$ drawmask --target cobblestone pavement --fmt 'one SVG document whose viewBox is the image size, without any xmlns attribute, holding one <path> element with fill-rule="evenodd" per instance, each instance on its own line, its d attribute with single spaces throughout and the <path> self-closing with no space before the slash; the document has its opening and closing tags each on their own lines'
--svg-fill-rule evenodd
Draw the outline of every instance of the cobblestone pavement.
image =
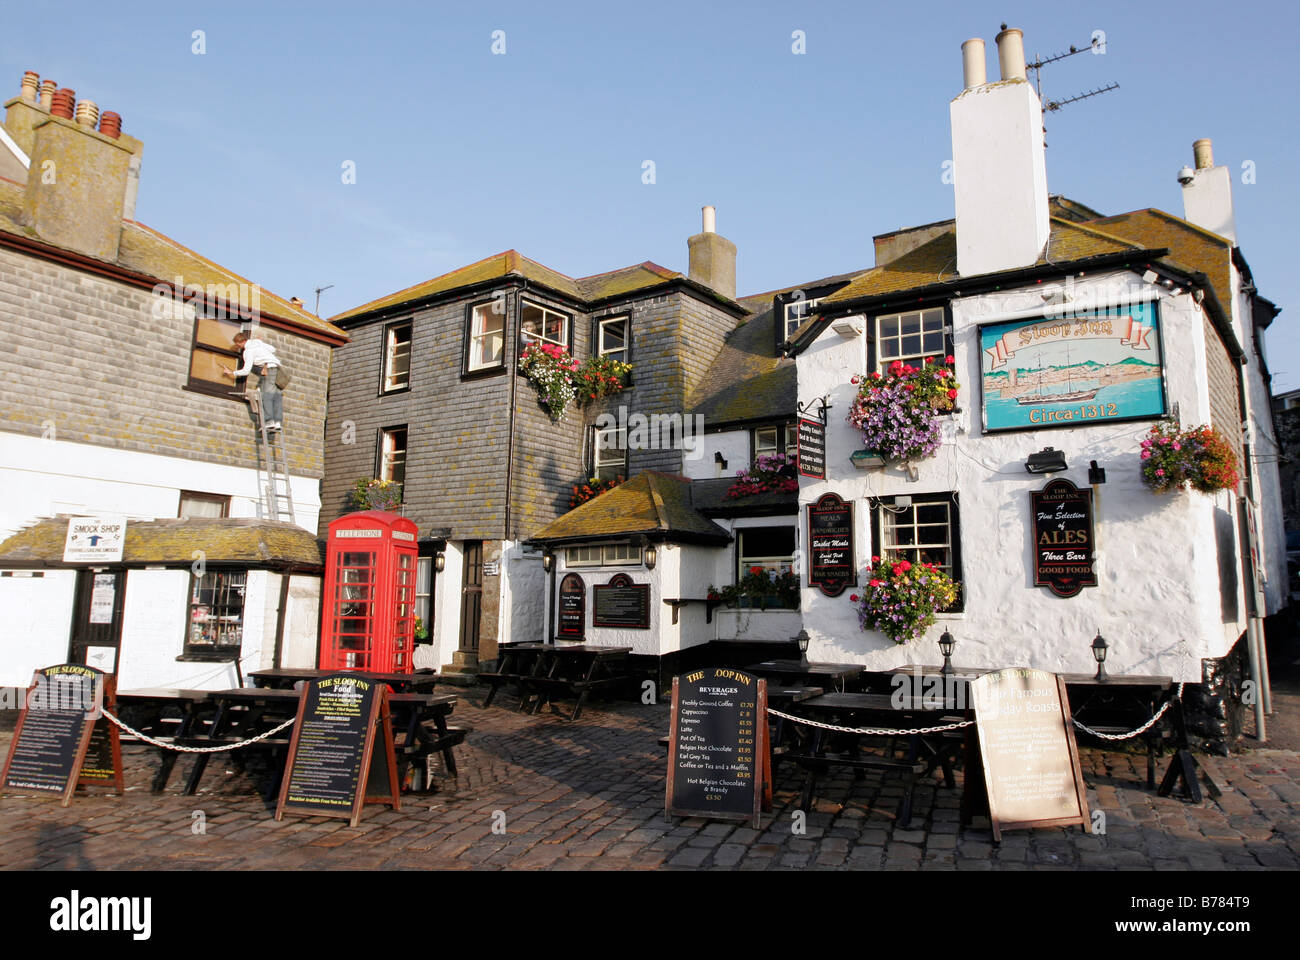
<svg viewBox="0 0 1300 960">
<path fill-rule="evenodd" d="M 764 817 L 764 829 L 694 818 L 666 823 L 663 812 L 666 759 L 656 740 L 668 730 L 668 706 L 596 703 L 574 724 L 552 715 L 520 716 L 508 695 L 484 710 L 482 689 L 468 689 L 457 706 L 456 721 L 476 728 L 458 752 L 459 780 L 439 772 L 437 793 L 404 796 L 401 812 L 370 805 L 356 830 L 340 819 L 291 816 L 278 823 L 257 791 L 268 783 L 255 769 L 236 773 L 224 754 L 213 760 L 197 797 L 180 794 L 191 760 L 179 761 L 166 794 L 152 796 L 147 786 L 158 761 L 155 750 L 126 746 L 126 796 L 95 791 L 62 808 L 51 798 L 8 793 L 0 801 L 0 869 L 562 869 L 896 869 L 900 870 L 1255 869 L 1300 867 L 1300 752 L 1264 749 L 1211 761 L 1224 790 L 1222 799 L 1193 804 L 1146 790 L 1144 757 L 1090 748 L 1081 750 L 1090 806 L 1105 812 L 1105 835 L 1060 828 L 1010 832 L 995 846 L 986 819 L 963 831 L 958 824 L 960 789 L 947 790 L 937 778 L 917 787 L 911 830 L 895 824 L 901 789 L 893 778 L 872 772 L 856 781 L 849 770 L 826 779 L 802 835 L 792 832 L 802 774 L 784 766 L 777 776 L 773 814 Z M 504 813 L 504 834 L 494 831 L 495 811 Z M 11 731 L 0 734 L 0 749 L 7 750 Z M 206 833 L 193 831 L 201 810 Z"/>
</svg>

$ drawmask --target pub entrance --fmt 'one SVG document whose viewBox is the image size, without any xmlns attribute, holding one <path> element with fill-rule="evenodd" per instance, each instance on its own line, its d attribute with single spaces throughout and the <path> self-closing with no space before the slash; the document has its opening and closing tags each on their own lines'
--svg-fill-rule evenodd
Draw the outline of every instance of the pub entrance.
<svg viewBox="0 0 1300 960">
<path fill-rule="evenodd" d="M 479 647 L 482 604 L 483 572 L 483 541 L 464 541 L 463 572 L 459 648 L 454 662 L 461 666 L 472 666 L 476 664 Z"/>
<path fill-rule="evenodd" d="M 126 575 L 123 569 L 90 568 L 78 570 L 69 645 L 68 662 L 91 666 L 115 676 L 118 670 Z"/>
</svg>

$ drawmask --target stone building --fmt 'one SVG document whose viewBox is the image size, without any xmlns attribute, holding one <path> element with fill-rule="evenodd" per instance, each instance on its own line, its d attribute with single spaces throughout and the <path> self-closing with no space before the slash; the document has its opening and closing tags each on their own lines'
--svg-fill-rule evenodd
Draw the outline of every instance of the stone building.
<svg viewBox="0 0 1300 960">
<path fill-rule="evenodd" d="M 19 96 L 7 101 L 0 155 L 0 481 L 6 493 L 0 512 L 0 539 L 46 518 L 94 515 L 120 517 L 129 524 L 166 518 L 202 521 L 189 538 L 170 538 L 167 558 L 150 555 L 149 568 L 162 564 L 182 580 L 157 594 L 143 570 L 97 569 L 23 551 L 20 541 L 0 544 L 0 620 L 23 624 L 31 646 L 56 660 L 84 647 L 73 608 L 89 614 L 92 595 L 111 618 L 100 664 L 144 655 L 135 677 L 162 686 L 232 685 L 239 670 L 247 566 L 213 540 L 211 522 L 246 526 L 260 515 L 256 435 L 242 386 L 222 377 L 221 368 L 240 364 L 231 339 L 245 325 L 273 344 L 294 380 L 285 395 L 284 444 L 298 532 L 315 533 L 323 468 L 322 432 L 331 352 L 347 335 L 303 309 L 301 302 L 277 296 L 134 219 L 143 146 L 122 129 L 121 117 L 29 72 Z M 295 597 L 297 616 L 313 631 L 320 580 L 299 583 L 276 573 L 267 588 L 283 612 Z M 219 594 L 242 630 L 226 630 L 207 650 L 192 637 L 204 596 Z M 30 678 L 28 656 L 0 657 L 0 683 L 25 684 Z M 136 648 L 134 631 L 166 633 L 170 655 L 161 660 L 152 639 Z M 269 664 L 270 646 L 259 646 L 246 669 Z M 290 558 L 260 557 L 274 567 L 279 559 L 303 569 L 300 542 Z M 213 564 L 202 568 L 197 558 L 212 552 Z M 135 619 L 121 620 L 122 602 Z"/>
</svg>

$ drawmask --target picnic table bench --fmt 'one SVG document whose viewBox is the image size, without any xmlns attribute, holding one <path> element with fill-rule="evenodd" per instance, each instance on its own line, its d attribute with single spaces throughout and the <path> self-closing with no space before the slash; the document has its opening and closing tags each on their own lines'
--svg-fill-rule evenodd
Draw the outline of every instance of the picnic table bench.
<svg viewBox="0 0 1300 960">
<path fill-rule="evenodd" d="M 247 677 L 257 687 L 284 689 L 294 689 L 298 683 L 336 674 L 353 675 L 387 684 L 394 693 L 431 692 L 439 678 L 435 671 L 427 670 L 418 670 L 408 674 L 345 670 L 325 670 L 318 668 L 273 668 L 248 672 Z"/>
<path fill-rule="evenodd" d="M 586 645 L 516 644 L 501 648 L 501 660 L 498 670 L 479 674 L 479 678 L 493 687 L 484 702 L 485 707 L 490 705 L 502 683 L 514 683 L 519 693 L 519 710 L 537 713 L 544 704 L 551 703 L 556 696 L 572 696 L 576 703 L 569 720 L 578 719 L 589 695 L 593 692 L 628 683 L 630 676 L 626 668 L 632 648 Z M 552 703 L 552 710 L 559 713 Z"/>
</svg>

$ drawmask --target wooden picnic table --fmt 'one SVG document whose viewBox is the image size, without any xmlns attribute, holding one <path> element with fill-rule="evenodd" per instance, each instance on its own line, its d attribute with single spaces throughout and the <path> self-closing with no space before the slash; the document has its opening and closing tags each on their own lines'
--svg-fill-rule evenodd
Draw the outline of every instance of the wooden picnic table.
<svg viewBox="0 0 1300 960">
<path fill-rule="evenodd" d="M 354 675 L 386 684 L 396 693 L 419 692 L 430 692 L 439 678 L 434 671 L 416 671 L 410 674 L 398 673 L 385 673 L 349 670 L 325 670 L 318 668 L 272 668 L 250 672 L 247 676 L 256 687 L 291 689 L 300 681 L 307 681 L 337 674 Z"/>
<path fill-rule="evenodd" d="M 782 685 L 799 685 L 820 686 L 836 691 L 843 691 L 849 681 L 856 680 L 864 671 L 864 666 L 853 664 L 811 662 L 791 659 L 775 659 L 752 664 L 743 668 L 744 672 L 776 681 Z"/>
<path fill-rule="evenodd" d="M 455 695 L 424 693 L 397 693 L 389 695 L 389 701 L 398 762 L 399 782 L 404 782 L 407 769 L 414 768 L 414 778 L 410 789 L 426 791 L 433 785 L 427 766 L 428 757 L 436 753 L 441 753 L 447 772 L 454 777 L 459 777 L 452 748 L 462 743 L 472 728 L 448 725 L 447 720 L 459 699 Z"/>
<path fill-rule="evenodd" d="M 196 729 L 202 729 L 211 719 L 211 714 L 216 708 L 209 698 L 210 691 L 172 688 L 144 688 L 134 690 L 118 691 L 116 695 L 119 718 L 142 733 L 159 740 L 172 740 L 191 737 Z M 151 792 L 157 794 L 164 791 L 180 753 L 158 746 L 161 764 L 151 783 Z M 129 742 L 132 738 L 123 731 L 123 738 Z"/>
<path fill-rule="evenodd" d="M 917 777 L 942 765 L 946 786 L 953 788 L 952 761 L 961 744 L 960 736 L 946 738 L 941 734 L 908 733 L 911 729 L 944 725 L 964 718 L 955 701 L 882 694 L 832 692 L 792 704 L 787 712 L 824 723 L 850 727 L 870 727 L 904 731 L 897 734 L 847 733 L 810 726 L 801 743 L 784 753 L 784 759 L 794 761 L 807 771 L 802 796 L 803 809 L 810 809 L 815 794 L 817 774 L 833 765 L 850 766 L 859 778 L 866 769 L 879 769 L 904 773 L 905 791 L 899 814 L 900 823 L 905 826 L 910 823 L 912 796 Z M 863 742 L 885 741 L 884 755 L 862 754 Z M 894 756 L 893 740 L 903 736 L 908 742 L 905 756 L 901 759 Z M 847 750 L 832 754 L 830 747 L 837 744 L 847 744 Z"/>
<path fill-rule="evenodd" d="M 497 670 L 479 674 L 479 679 L 493 686 L 483 705 L 489 707 L 502 683 L 514 683 L 518 689 L 520 701 L 518 709 L 536 713 L 543 705 L 551 702 L 557 694 L 573 696 L 576 704 L 568 720 L 577 720 L 590 692 L 628 682 L 629 675 L 626 669 L 632 647 L 615 647 L 584 644 L 513 644 L 500 650 L 500 664 Z"/>
</svg>

